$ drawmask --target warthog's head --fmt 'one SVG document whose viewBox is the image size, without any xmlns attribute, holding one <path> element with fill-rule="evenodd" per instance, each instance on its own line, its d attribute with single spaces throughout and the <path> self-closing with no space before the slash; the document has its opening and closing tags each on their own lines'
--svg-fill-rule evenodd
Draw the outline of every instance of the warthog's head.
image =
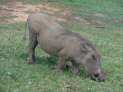
<svg viewBox="0 0 123 92">
<path fill-rule="evenodd" d="M 102 81 L 106 80 L 105 79 L 105 70 L 101 68 L 100 56 L 101 58 L 100 54 L 95 53 L 92 53 L 88 54 L 85 58 L 85 60 L 84 65 L 87 72 L 89 72 L 90 76 L 91 74 L 91 79 L 92 79 L 99 82 Z"/>
<path fill-rule="evenodd" d="M 106 80 L 105 79 L 106 72 L 105 71 L 101 66 L 100 57 L 101 57 L 100 54 L 99 54 L 95 52 L 90 53 L 92 52 L 89 53 L 80 59 L 81 62 L 84 66 L 86 71 L 90 74 L 91 78 L 92 79 L 99 82 Z"/>
</svg>

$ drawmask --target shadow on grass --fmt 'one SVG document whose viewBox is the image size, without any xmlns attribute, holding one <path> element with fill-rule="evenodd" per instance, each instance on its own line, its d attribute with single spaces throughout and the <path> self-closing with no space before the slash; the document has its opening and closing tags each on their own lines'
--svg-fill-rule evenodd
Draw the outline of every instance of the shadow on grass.
<svg viewBox="0 0 123 92">
<path fill-rule="evenodd" d="M 36 56 L 36 64 L 41 64 L 41 65 L 50 67 L 57 64 L 58 60 L 58 57 L 52 56 L 40 56 L 42 57 Z M 80 76 L 84 76 L 82 77 L 85 78 L 88 76 L 87 71 L 86 73 L 83 67 L 81 67 Z M 27 59 L 27 56 L 24 52 L 23 55 L 22 53 L 20 57 L 24 59 L 24 61 L 27 61 L 26 57 Z M 71 72 L 69 68 L 66 69 L 62 70 L 66 73 Z"/>
<path fill-rule="evenodd" d="M 2 57 L 10 60 L 9 64 L 10 63 L 11 63 L 12 60 L 12 63 L 19 63 L 17 62 L 21 63 L 28 64 L 27 61 L 27 53 L 23 52 L 18 54 L 16 53 L 13 55 L 12 53 L 8 53 L 8 55 L 6 52 L 2 53 L 1 52 L 0 57 Z M 48 66 L 50 70 L 50 68 L 51 66 L 56 65 L 58 61 L 58 57 L 52 56 L 36 56 L 36 64 L 39 64 L 43 66 Z M 86 78 L 87 76 L 87 74 L 83 68 L 84 67 L 81 67 L 81 71 L 79 76 L 83 76 L 83 78 Z M 65 69 L 62 71 L 67 74 L 69 74 L 69 72 L 71 76 L 71 72 L 69 68 Z M 14 59 L 15 62 L 13 62 Z"/>
<path fill-rule="evenodd" d="M 58 60 L 58 57 L 52 56 L 44 56 L 40 57 L 37 57 L 36 60 L 37 61 L 36 64 L 40 64 L 46 66 L 44 65 L 48 65 L 50 67 L 57 64 Z M 81 67 L 80 75 L 79 73 L 77 76 L 83 76 L 83 78 L 87 78 L 88 76 L 87 71 L 86 73 L 83 67 Z M 67 68 L 62 71 L 67 74 L 68 74 L 68 71 L 71 75 L 72 71 L 71 73 L 70 68 Z M 73 73 L 73 75 L 74 75 L 74 74 Z"/>
<path fill-rule="evenodd" d="M 51 65 L 55 65 L 57 62 L 58 61 L 58 57 L 52 56 L 40 56 L 42 57 L 36 56 L 36 64 L 46 65 L 50 66 Z M 28 57 L 27 53 L 22 53 L 18 56 L 14 58 L 18 59 L 22 59 L 23 61 L 27 61 L 27 55 Z"/>
<path fill-rule="evenodd" d="M 49 66 L 57 64 L 58 60 L 58 57 L 52 56 L 43 56 L 41 57 L 36 57 L 36 64 L 48 65 Z"/>
</svg>

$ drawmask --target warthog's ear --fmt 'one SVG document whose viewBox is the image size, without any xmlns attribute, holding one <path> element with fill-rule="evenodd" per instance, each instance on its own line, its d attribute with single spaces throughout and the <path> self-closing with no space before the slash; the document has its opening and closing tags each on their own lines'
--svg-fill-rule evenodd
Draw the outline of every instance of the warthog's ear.
<svg viewBox="0 0 123 92">
<path fill-rule="evenodd" d="M 102 73 L 105 75 L 107 75 L 107 71 L 103 68 L 102 69 Z"/>
<path fill-rule="evenodd" d="M 80 48 L 81 53 L 85 55 L 89 52 L 88 51 L 85 45 L 81 45 Z"/>
</svg>

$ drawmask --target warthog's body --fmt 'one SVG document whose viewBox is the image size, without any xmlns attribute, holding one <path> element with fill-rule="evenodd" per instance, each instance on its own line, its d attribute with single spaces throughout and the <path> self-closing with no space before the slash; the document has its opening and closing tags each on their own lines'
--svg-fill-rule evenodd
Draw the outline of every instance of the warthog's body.
<svg viewBox="0 0 123 92">
<path fill-rule="evenodd" d="M 35 46 L 36 48 L 37 44 L 40 44 L 42 49 L 46 52 L 51 55 L 57 56 L 59 57 L 59 61 L 57 66 L 54 67 L 60 69 L 66 68 L 65 67 L 65 61 L 67 60 L 71 61 L 73 65 L 72 70 L 77 73 L 78 71 L 79 73 L 79 66 L 80 64 L 84 65 L 85 69 L 90 73 L 95 80 L 104 80 L 104 72 L 101 67 L 100 62 L 100 56 L 99 54 L 93 45 L 87 40 L 83 38 L 77 33 L 69 31 L 66 30 L 59 25 L 54 19 L 54 18 L 45 14 L 39 13 L 35 13 L 37 14 L 32 14 L 32 15 L 28 17 L 28 22 L 27 20 L 29 31 L 29 41 L 30 39 L 29 46 L 29 55 L 28 60 L 29 58 L 29 63 L 34 63 L 35 61 Z"/>
</svg>

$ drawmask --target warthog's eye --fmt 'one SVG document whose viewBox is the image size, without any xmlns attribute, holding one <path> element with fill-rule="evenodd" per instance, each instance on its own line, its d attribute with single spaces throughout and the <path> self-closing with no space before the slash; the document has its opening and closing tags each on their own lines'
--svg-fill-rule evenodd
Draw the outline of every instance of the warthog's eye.
<svg viewBox="0 0 123 92">
<path fill-rule="evenodd" d="M 96 56 L 94 55 L 92 55 L 92 59 L 95 60 L 96 60 Z"/>
<path fill-rule="evenodd" d="M 94 77 L 97 77 L 95 78 L 99 77 L 99 75 L 97 72 L 95 75 L 94 73 Z"/>
</svg>

